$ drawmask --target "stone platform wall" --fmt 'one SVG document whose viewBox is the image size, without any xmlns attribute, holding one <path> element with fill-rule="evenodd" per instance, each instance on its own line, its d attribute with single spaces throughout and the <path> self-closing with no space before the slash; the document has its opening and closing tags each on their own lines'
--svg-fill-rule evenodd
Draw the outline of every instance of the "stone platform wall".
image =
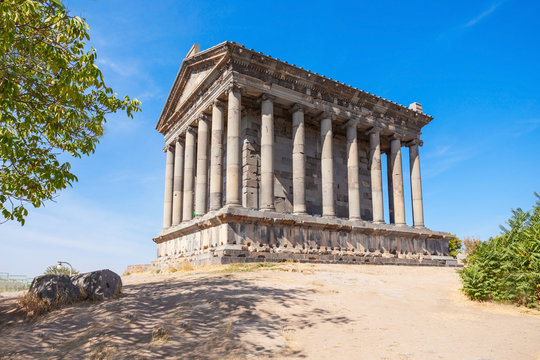
<svg viewBox="0 0 540 360">
<path fill-rule="evenodd" d="M 172 264 L 184 261 L 188 261 L 196 265 L 216 264 L 251 261 L 281 261 L 288 260 L 312 262 L 349 263 L 416 264 L 445 265 L 453 263 L 453 259 L 448 256 L 448 234 L 409 227 L 399 227 L 391 225 L 377 225 L 361 221 L 352 222 L 347 220 L 274 213 L 266 213 L 239 208 L 231 208 L 211 213 L 175 228 L 153 240 L 158 243 L 156 265 Z"/>
</svg>

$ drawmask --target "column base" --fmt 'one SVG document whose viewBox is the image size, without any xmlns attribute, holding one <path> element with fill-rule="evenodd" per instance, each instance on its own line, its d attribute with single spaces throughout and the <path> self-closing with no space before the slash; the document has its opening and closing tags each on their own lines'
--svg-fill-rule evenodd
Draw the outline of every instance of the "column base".
<svg viewBox="0 0 540 360">
<path fill-rule="evenodd" d="M 270 208 L 270 207 L 266 208 L 261 208 L 260 211 L 266 212 L 270 212 L 275 211 L 275 208 L 273 207 Z"/>
</svg>

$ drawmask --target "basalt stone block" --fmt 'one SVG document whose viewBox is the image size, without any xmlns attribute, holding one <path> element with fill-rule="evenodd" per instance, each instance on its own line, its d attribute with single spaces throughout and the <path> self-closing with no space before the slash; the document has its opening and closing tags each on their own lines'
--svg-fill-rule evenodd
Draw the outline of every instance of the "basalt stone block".
<svg viewBox="0 0 540 360">
<path fill-rule="evenodd" d="M 40 299 L 44 299 L 50 304 L 66 304 L 81 300 L 81 293 L 78 287 L 74 285 L 69 276 L 65 275 L 45 275 L 35 277 L 28 291 L 37 295 Z"/>
<path fill-rule="evenodd" d="M 101 301 L 105 299 L 111 298 L 120 294 L 122 287 L 122 282 L 120 276 L 114 272 L 107 269 L 96 271 L 80 274 L 72 277 L 73 284 L 77 286 L 84 298 Z"/>
</svg>

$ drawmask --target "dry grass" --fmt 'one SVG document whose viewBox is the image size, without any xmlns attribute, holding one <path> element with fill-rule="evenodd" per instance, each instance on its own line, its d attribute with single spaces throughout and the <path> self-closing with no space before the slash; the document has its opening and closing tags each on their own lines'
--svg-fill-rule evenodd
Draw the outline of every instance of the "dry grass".
<svg viewBox="0 0 540 360">
<path fill-rule="evenodd" d="M 169 330 L 165 327 L 161 325 L 156 327 L 155 327 L 152 332 L 152 337 L 151 344 L 160 343 L 166 342 L 168 340 L 169 336 Z"/>
<path fill-rule="evenodd" d="M 88 357 L 92 360 L 105 360 L 114 359 L 118 358 L 116 352 L 117 354 L 117 350 L 114 346 L 104 345 L 106 346 L 101 346 L 96 348 L 90 353 L 90 357 Z"/>
<path fill-rule="evenodd" d="M 249 272 L 256 271 L 261 269 L 265 269 L 274 268 L 278 265 L 277 263 L 267 262 L 258 262 L 256 263 L 239 263 L 231 264 L 224 268 L 219 270 L 219 272 L 224 273 Z"/>
<path fill-rule="evenodd" d="M 25 314 L 27 319 L 32 319 L 36 317 L 44 314 L 50 311 L 63 306 L 68 305 L 74 302 L 63 296 L 59 296 L 51 303 L 47 300 L 40 297 L 34 293 L 28 291 L 17 299 L 17 304 L 20 310 Z"/>
<path fill-rule="evenodd" d="M 174 273 L 179 271 L 183 272 L 192 271 L 194 270 L 194 268 L 189 262 L 185 261 L 183 261 L 179 266 L 173 267 L 169 267 L 167 271 L 170 273 Z"/>
<path fill-rule="evenodd" d="M 17 299 L 17 304 L 20 309 L 24 312 L 27 318 L 33 318 L 46 313 L 53 309 L 55 306 L 44 299 L 39 298 L 35 293 L 28 292 L 22 296 Z"/>
</svg>

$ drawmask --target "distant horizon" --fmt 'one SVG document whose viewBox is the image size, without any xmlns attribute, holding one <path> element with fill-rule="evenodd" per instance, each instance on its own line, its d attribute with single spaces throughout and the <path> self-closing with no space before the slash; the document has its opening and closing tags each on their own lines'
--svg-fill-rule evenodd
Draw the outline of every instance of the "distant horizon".
<svg viewBox="0 0 540 360">
<path fill-rule="evenodd" d="M 540 43 L 537 15 L 540 11 L 538 2 L 489 1 L 426 5 L 421 2 L 349 3 L 331 6 L 321 2 L 300 3 L 280 2 L 264 9 L 255 3 L 201 1 L 196 3 L 161 2 L 150 7 L 137 0 L 128 6 L 103 1 L 65 1 L 72 14 L 85 17 L 90 27 L 91 45 L 97 49 L 99 67 L 103 71 L 105 82 L 121 95 L 127 94 L 142 101 L 142 111 L 132 120 L 121 114 L 109 115 L 105 133 L 93 156 L 68 160 L 79 180 L 39 210 L 31 208 L 24 227 L 13 221 L 0 225 L 0 272 L 31 276 L 38 275 L 59 260 L 68 261 L 81 273 L 106 267 L 121 274 L 127 265 L 151 262 L 156 256 L 156 247 L 152 240 L 161 230 L 162 222 L 165 161 L 163 136 L 154 129 L 182 61 L 195 42 L 204 50 L 225 41 L 232 41 L 405 106 L 413 102 L 422 104 L 424 113 L 435 117 L 423 130 L 420 154 L 426 228 L 455 234 L 462 239 L 467 236 L 486 239 L 500 234 L 500 228 L 511 216 L 511 209 L 531 210 L 536 200 L 534 192 L 540 192 L 540 163 L 537 146 L 540 135 L 540 49 L 533 44 Z M 411 225 L 408 151 L 403 148 L 403 167 L 407 224 Z M 386 175 L 386 164 L 383 158 L 383 180 Z M 385 205 L 388 188 L 384 185 Z"/>
</svg>

